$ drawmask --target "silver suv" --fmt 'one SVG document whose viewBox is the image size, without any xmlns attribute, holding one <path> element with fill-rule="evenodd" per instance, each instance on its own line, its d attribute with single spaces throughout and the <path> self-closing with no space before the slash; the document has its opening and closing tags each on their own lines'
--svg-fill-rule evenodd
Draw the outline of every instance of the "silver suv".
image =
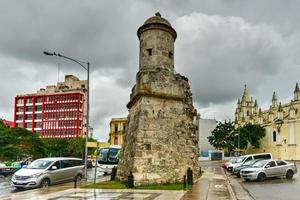
<svg viewBox="0 0 300 200">
<path fill-rule="evenodd" d="M 11 181 L 11 185 L 17 188 L 26 188 L 43 187 L 47 187 L 51 184 L 55 184 L 59 183 L 73 180 L 80 181 L 83 173 L 84 163 L 82 159 L 74 158 L 55 157 L 53 158 L 47 158 L 39 159 L 34 161 L 25 168 L 18 170 L 12 177 Z"/>
<path fill-rule="evenodd" d="M 257 162 L 250 167 L 245 169 L 242 169 L 240 173 L 242 178 L 243 178 L 247 181 L 248 180 L 255 180 L 262 181 L 266 179 L 266 178 L 273 177 L 284 176 L 288 179 L 292 179 L 294 174 L 297 173 L 297 168 L 295 164 L 282 160 L 275 160 L 269 159 L 271 160 L 264 160 Z"/>
</svg>

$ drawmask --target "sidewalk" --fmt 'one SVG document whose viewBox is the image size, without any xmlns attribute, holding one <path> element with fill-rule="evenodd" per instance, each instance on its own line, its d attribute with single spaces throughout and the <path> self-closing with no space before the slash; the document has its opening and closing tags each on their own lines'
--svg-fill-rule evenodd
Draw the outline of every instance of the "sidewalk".
<svg viewBox="0 0 300 200">
<path fill-rule="evenodd" d="M 38 199 L 44 200 L 48 199 L 51 200 L 74 199 L 103 199 L 107 200 L 126 199 L 143 200 L 141 199 L 152 200 L 228 200 L 250 200 L 249 196 L 247 193 L 237 181 L 226 175 L 219 162 L 205 162 L 201 165 L 203 173 L 201 177 L 193 186 L 191 190 L 186 191 L 148 190 L 142 190 L 126 189 L 118 190 L 96 189 L 76 189 L 72 188 L 74 183 L 71 183 L 63 185 L 52 186 L 46 189 L 40 189 L 24 191 L 24 192 L 15 193 L 5 196 L 0 195 L 0 199 L 10 200 L 29 199 L 35 200 Z M 102 179 L 108 179 L 111 177 L 107 176 Z M 92 182 L 92 179 L 87 180 Z"/>
<path fill-rule="evenodd" d="M 185 192 L 183 191 L 159 190 L 145 190 L 123 189 L 114 190 L 108 189 L 68 189 L 60 191 L 53 191 L 50 186 L 49 189 L 44 189 L 27 192 L 11 194 L 9 197 L 4 197 L 0 199 L 7 200 L 18 200 L 22 199 L 22 200 L 26 199 L 35 200 L 62 200 L 79 199 L 92 200 L 96 199 L 107 200 L 128 199 L 137 200 L 168 200 L 170 199 L 175 200 L 179 200 L 183 196 Z"/>
<path fill-rule="evenodd" d="M 219 165 L 214 165 L 216 166 L 211 166 L 201 167 L 204 172 L 199 180 L 193 185 L 192 189 L 185 194 L 181 199 L 182 200 L 234 200 L 236 199 L 226 176 L 223 170 Z"/>
</svg>

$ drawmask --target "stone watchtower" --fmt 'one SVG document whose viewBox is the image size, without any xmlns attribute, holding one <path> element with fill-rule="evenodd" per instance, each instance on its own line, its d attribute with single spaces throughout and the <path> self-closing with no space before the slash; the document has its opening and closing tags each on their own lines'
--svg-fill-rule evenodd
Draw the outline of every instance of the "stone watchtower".
<svg viewBox="0 0 300 200">
<path fill-rule="evenodd" d="M 155 16 L 151 17 L 138 29 L 137 33 L 140 43 L 140 48 L 139 71 L 136 76 L 136 83 L 132 90 L 129 103 L 127 105 L 129 111 L 127 128 L 120 161 L 118 168 L 118 176 L 121 181 L 125 181 L 129 173 L 133 173 L 136 186 L 137 185 L 163 183 L 170 183 L 181 182 L 189 166 L 194 172 L 194 176 L 197 176 L 199 171 L 198 162 L 199 153 L 197 132 L 198 128 L 194 123 L 197 116 L 197 110 L 193 107 L 192 96 L 187 78 L 179 74 L 175 74 L 174 65 L 174 43 L 177 36 L 176 31 L 172 28 L 171 24 L 158 13 Z"/>
</svg>

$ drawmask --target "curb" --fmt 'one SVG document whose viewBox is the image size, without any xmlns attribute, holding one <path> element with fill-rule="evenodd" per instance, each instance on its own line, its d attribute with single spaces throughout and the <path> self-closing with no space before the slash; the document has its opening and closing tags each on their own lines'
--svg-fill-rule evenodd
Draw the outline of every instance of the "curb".
<svg viewBox="0 0 300 200">
<path fill-rule="evenodd" d="M 226 174 L 226 179 L 228 180 L 228 184 L 230 187 L 229 191 L 230 190 L 231 190 L 233 194 L 233 199 L 236 200 L 254 200 L 254 198 L 244 186 L 237 181 L 239 180 L 235 180 L 233 177 L 231 181 L 230 179 L 231 179 L 224 169 L 225 176 Z"/>
<path fill-rule="evenodd" d="M 228 190 L 232 199 L 233 200 L 237 200 L 237 198 L 234 192 L 233 188 L 229 179 L 227 175 L 227 174 L 223 168 L 222 171 L 224 175 L 226 178 L 228 184 L 227 185 Z"/>
</svg>

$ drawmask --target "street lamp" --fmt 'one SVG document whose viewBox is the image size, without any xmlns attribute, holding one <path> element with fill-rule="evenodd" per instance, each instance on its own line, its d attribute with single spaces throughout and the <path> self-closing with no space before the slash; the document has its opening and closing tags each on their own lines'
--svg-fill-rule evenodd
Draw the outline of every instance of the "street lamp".
<svg viewBox="0 0 300 200">
<path fill-rule="evenodd" d="M 89 69 L 90 63 L 71 58 L 58 53 L 53 52 L 53 53 L 45 51 L 43 53 L 48 56 L 56 56 L 64 58 L 75 62 L 81 66 L 81 67 L 87 71 L 87 107 L 86 124 L 86 128 L 85 145 L 85 159 L 84 165 L 85 167 L 84 172 L 84 176 L 87 180 L 87 159 L 88 149 L 87 145 L 88 141 L 89 121 L 89 91 L 90 93 L 89 86 Z M 87 66 L 84 66 L 85 65 Z"/>
</svg>

